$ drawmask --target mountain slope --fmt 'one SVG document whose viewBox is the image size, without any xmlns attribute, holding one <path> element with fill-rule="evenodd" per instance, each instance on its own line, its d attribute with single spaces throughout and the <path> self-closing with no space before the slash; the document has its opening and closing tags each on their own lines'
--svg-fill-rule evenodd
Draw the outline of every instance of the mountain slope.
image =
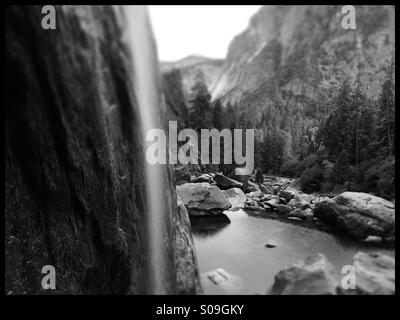
<svg viewBox="0 0 400 320">
<path fill-rule="evenodd" d="M 290 97 L 294 97 L 299 101 L 303 98 L 315 100 L 331 97 L 347 77 L 353 85 L 358 74 L 369 96 L 376 97 L 384 77 L 384 68 L 390 63 L 394 49 L 395 34 L 394 23 L 394 8 L 390 6 L 356 6 L 357 30 L 344 30 L 341 26 L 341 6 L 264 6 L 251 20 L 248 28 L 232 41 L 220 76 L 212 89 L 213 100 L 219 99 L 225 105 L 229 102 L 235 104 L 258 91 L 258 100 L 268 101 L 276 97 L 286 100 Z"/>
</svg>

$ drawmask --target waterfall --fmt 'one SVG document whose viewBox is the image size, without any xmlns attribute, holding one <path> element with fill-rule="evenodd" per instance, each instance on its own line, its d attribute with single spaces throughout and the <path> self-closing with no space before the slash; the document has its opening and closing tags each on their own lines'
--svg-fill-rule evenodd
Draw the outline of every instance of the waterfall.
<svg viewBox="0 0 400 320">
<path fill-rule="evenodd" d="M 132 72 L 134 76 L 134 89 L 137 99 L 143 131 L 143 146 L 147 145 L 145 138 L 149 129 L 160 127 L 159 112 L 160 105 L 158 60 L 146 6 L 124 6 L 118 10 L 119 20 L 124 22 L 122 26 L 124 34 L 123 39 L 128 49 L 132 63 Z M 149 238 L 147 242 L 149 246 L 147 251 L 149 254 L 149 294 L 162 294 L 166 292 L 163 283 L 165 269 L 165 261 L 163 257 L 162 215 L 163 209 L 163 184 L 162 173 L 160 165 L 150 165 L 145 160 L 145 178 L 147 209 L 146 215 L 148 228 L 147 233 Z"/>
</svg>

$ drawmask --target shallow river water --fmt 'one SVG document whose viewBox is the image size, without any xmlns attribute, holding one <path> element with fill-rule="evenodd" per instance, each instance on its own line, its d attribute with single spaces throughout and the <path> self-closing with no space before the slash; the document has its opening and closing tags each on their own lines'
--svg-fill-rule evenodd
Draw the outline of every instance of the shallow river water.
<svg viewBox="0 0 400 320">
<path fill-rule="evenodd" d="M 372 247 L 341 236 L 334 235 L 324 232 L 281 221 L 248 215 L 244 210 L 225 212 L 232 223 L 210 233 L 194 232 L 194 238 L 200 270 L 203 289 L 205 294 L 264 294 L 273 283 L 274 275 L 286 266 L 315 253 L 323 253 L 334 266 L 339 274 L 343 266 L 351 263 L 353 255 L 360 250 L 365 252 L 378 251 L 394 256 L 394 250 Z M 235 276 L 234 286 L 215 286 L 203 273 L 220 268 Z M 265 248 L 267 241 L 275 244 L 276 248 Z"/>
</svg>

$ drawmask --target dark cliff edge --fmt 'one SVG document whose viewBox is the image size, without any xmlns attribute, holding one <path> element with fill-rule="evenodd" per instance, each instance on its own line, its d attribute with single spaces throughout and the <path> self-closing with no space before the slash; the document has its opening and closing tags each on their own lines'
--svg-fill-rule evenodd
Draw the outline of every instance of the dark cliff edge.
<svg viewBox="0 0 400 320">
<path fill-rule="evenodd" d="M 144 174 L 144 152 L 142 143 L 139 112 L 132 82 L 133 77 L 127 66 L 129 60 L 127 51 L 121 41 L 121 34 L 114 9 L 110 6 L 69 6 L 57 7 L 57 30 L 45 30 L 41 28 L 41 6 L 6 7 L 5 20 L 6 58 L 5 151 L 5 294 L 147 294 L 148 268 Z M 165 293 L 195 294 L 200 292 L 195 253 L 187 215 L 177 205 L 173 172 L 169 167 L 165 167 L 164 176 L 166 182 L 164 219 L 166 269 Z M 53 265 L 56 270 L 56 290 L 42 290 L 41 285 L 43 265 Z"/>
</svg>

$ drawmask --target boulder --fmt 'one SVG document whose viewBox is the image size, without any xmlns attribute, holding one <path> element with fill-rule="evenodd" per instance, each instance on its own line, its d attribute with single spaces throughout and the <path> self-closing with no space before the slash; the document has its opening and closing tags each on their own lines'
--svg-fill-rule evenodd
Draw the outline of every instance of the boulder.
<svg viewBox="0 0 400 320">
<path fill-rule="evenodd" d="M 370 253 L 358 252 L 353 258 L 353 265 L 355 269 L 355 289 L 347 289 L 339 288 L 340 293 L 345 294 L 379 295 L 390 295 L 395 294 L 395 259 L 386 255 L 379 253 Z"/>
<path fill-rule="evenodd" d="M 281 204 L 279 204 L 276 209 L 279 213 L 286 214 L 290 213 L 292 210 L 293 209 L 289 206 Z"/>
<path fill-rule="evenodd" d="M 279 204 L 287 204 L 287 202 L 285 198 L 281 197 L 279 199 Z"/>
<path fill-rule="evenodd" d="M 201 175 L 196 177 L 192 177 L 190 181 L 190 182 L 195 183 L 199 183 L 203 182 L 210 183 L 212 182 L 213 178 L 210 174 L 203 174 Z"/>
<path fill-rule="evenodd" d="M 222 190 L 222 192 L 226 197 L 232 206 L 232 208 L 244 208 L 246 200 L 246 196 L 241 189 L 237 188 L 230 188 L 232 189 Z"/>
<path fill-rule="evenodd" d="M 289 201 L 293 198 L 293 196 L 292 192 L 291 192 L 287 190 L 281 190 L 279 193 L 279 195 L 280 197 L 285 199 L 287 203 Z"/>
<path fill-rule="evenodd" d="M 224 194 L 217 186 L 213 186 L 207 183 L 186 183 L 176 187 L 176 190 L 182 201 L 188 210 L 190 215 L 196 215 L 219 214 L 223 211 L 228 209 L 232 206 Z"/>
<path fill-rule="evenodd" d="M 263 195 L 260 199 L 260 201 L 267 201 L 271 200 L 271 196 L 269 195 Z"/>
<path fill-rule="evenodd" d="M 302 201 L 298 202 L 296 202 L 295 207 L 300 209 L 303 210 L 304 210 L 311 207 L 309 203 Z"/>
<path fill-rule="evenodd" d="M 382 198 L 365 193 L 351 192 L 345 192 L 331 199 L 325 199 L 317 203 L 313 214 L 318 218 L 341 229 L 354 237 L 363 239 L 371 235 L 380 236 L 387 240 L 393 240 L 395 236 L 395 207 L 393 203 Z"/>
<path fill-rule="evenodd" d="M 279 272 L 275 277 L 274 283 L 267 294 L 274 295 L 332 295 L 336 294 L 337 280 L 334 275 L 333 267 L 325 257 L 325 256 L 320 253 L 309 257 L 290 266 Z"/>
<path fill-rule="evenodd" d="M 263 202 L 265 208 L 265 206 L 266 206 L 270 208 L 271 209 L 276 209 L 276 207 L 277 207 L 279 203 L 279 199 L 278 199 L 275 197 L 270 200 L 266 201 Z"/>
<path fill-rule="evenodd" d="M 253 199 L 258 198 L 260 198 L 264 196 L 264 194 L 260 191 L 255 191 L 253 192 L 247 193 L 246 196 Z"/>
<path fill-rule="evenodd" d="M 287 203 L 288 206 L 293 207 L 299 202 L 297 199 L 293 198 Z"/>
<path fill-rule="evenodd" d="M 260 206 L 259 205 L 255 200 L 246 200 L 245 207 L 245 209 L 250 210 L 261 210 L 264 208 Z"/>
<path fill-rule="evenodd" d="M 253 191 L 258 191 L 260 190 L 257 184 L 254 183 L 250 181 L 246 180 L 245 181 L 242 187 L 244 192 L 246 193 L 255 192 Z"/>
<path fill-rule="evenodd" d="M 214 180 L 219 188 L 223 189 L 238 188 L 242 188 L 242 183 L 235 180 L 227 177 L 219 173 L 218 173 L 214 175 Z"/>
<path fill-rule="evenodd" d="M 273 194 L 273 188 L 264 184 L 261 184 L 259 187 L 262 192 L 267 195 L 269 194 Z"/>
<path fill-rule="evenodd" d="M 311 209 L 302 210 L 297 208 L 297 209 L 294 210 L 288 213 L 288 217 L 298 217 L 298 218 L 311 220 L 313 216 L 313 213 Z"/>
</svg>

